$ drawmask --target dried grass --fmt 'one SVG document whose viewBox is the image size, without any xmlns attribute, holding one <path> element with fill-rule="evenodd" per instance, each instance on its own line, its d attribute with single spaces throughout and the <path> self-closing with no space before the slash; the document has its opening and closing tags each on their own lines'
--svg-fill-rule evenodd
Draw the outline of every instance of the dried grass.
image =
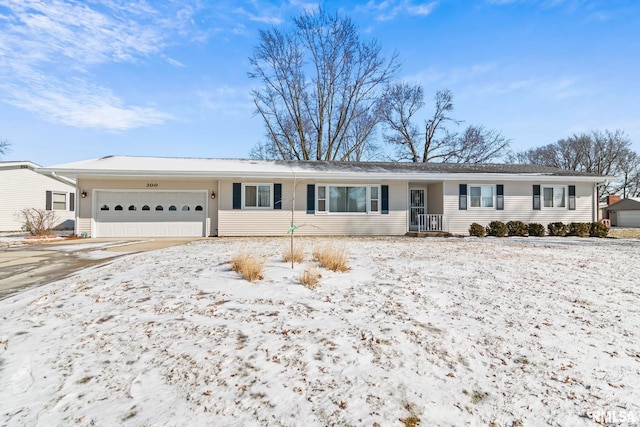
<svg viewBox="0 0 640 427">
<path fill-rule="evenodd" d="M 259 260 L 252 255 L 247 253 L 241 253 L 234 256 L 231 261 L 231 269 L 241 275 L 247 281 L 252 282 L 263 279 L 263 273 L 264 262 Z"/>
<path fill-rule="evenodd" d="M 619 238 L 640 238 L 640 228 L 621 228 L 613 227 L 609 229 L 609 236 Z"/>
<path fill-rule="evenodd" d="M 283 256 L 283 262 L 289 262 L 302 263 L 304 260 L 304 250 L 301 246 L 296 246 L 292 254 L 290 247 L 289 247 L 284 251 Z"/>
<path fill-rule="evenodd" d="M 311 268 L 307 267 L 301 275 L 299 279 L 301 284 L 309 289 L 313 290 L 317 288 L 321 275 L 316 268 Z"/>
<path fill-rule="evenodd" d="M 323 267 L 336 272 L 343 272 L 349 270 L 349 267 L 347 263 L 347 259 L 346 250 L 343 248 L 338 249 L 330 245 L 328 245 L 314 248 L 313 255 L 314 259 Z"/>
</svg>

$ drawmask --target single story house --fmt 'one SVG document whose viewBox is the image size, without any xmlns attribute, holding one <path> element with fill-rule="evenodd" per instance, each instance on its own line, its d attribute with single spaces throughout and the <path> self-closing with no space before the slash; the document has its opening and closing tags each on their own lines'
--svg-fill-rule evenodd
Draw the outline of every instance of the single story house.
<svg viewBox="0 0 640 427">
<path fill-rule="evenodd" d="M 625 227 L 640 227 L 640 198 L 625 198 L 627 199 L 622 199 L 610 205 L 606 209 L 609 214 L 609 218 L 612 226 Z"/>
<path fill-rule="evenodd" d="M 53 174 L 44 175 L 36 172 L 40 166 L 29 161 L 1 161 L 0 166 L 0 232 L 9 232 L 21 230 L 23 223 L 20 212 L 26 208 L 33 208 L 54 211 L 57 219 L 56 228 L 63 229 L 74 229 L 75 211 L 75 180 Z"/>
<path fill-rule="evenodd" d="M 166 236 L 247 236 L 286 235 L 290 227 L 292 214 L 297 235 L 403 235 L 410 231 L 445 231 L 467 235 L 470 223 L 488 224 L 491 220 L 537 222 L 545 225 L 550 222 L 596 222 L 598 213 L 597 187 L 610 177 L 529 165 L 372 162 L 278 161 L 192 158 L 167 158 L 110 156 L 44 168 L 40 172 L 77 179 L 78 203 L 76 233 L 93 237 Z"/>
</svg>

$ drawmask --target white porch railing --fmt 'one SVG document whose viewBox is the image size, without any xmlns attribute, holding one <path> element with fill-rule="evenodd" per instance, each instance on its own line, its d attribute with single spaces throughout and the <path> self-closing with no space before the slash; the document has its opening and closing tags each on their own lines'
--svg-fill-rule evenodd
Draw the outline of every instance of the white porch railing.
<svg viewBox="0 0 640 427">
<path fill-rule="evenodd" d="M 445 231 L 444 215 L 438 214 L 417 214 L 418 224 L 418 232 L 427 231 Z"/>
</svg>

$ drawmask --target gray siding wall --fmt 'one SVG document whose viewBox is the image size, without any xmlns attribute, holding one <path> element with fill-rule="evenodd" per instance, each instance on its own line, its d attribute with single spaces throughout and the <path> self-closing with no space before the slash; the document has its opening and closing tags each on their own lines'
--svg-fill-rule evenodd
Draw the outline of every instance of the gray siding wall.
<svg viewBox="0 0 640 427">
<path fill-rule="evenodd" d="M 52 191 L 67 194 L 67 210 L 54 210 L 57 220 L 56 227 L 73 228 L 73 222 L 75 218 L 75 211 L 69 211 L 69 194 L 76 192 L 74 187 L 40 174 L 31 169 L 25 168 L 11 169 L 0 170 L 0 231 L 19 231 L 23 225 L 20 216 L 20 211 L 25 208 L 46 209 L 46 191 Z"/>
<path fill-rule="evenodd" d="M 548 223 L 561 221 L 565 223 L 576 222 L 591 222 L 593 209 L 592 201 L 593 187 L 591 183 L 577 183 L 559 181 L 554 183 L 524 182 L 471 182 L 453 181 L 445 183 L 444 207 L 445 211 L 446 223 L 450 232 L 458 234 L 468 234 L 469 225 L 475 222 L 486 226 L 490 222 L 494 220 L 505 222 L 513 220 L 518 220 L 528 223 L 534 222 L 539 223 L 546 227 Z M 458 210 L 459 192 L 459 184 L 484 184 L 491 185 L 504 184 L 504 210 L 486 209 L 476 209 L 470 208 L 466 210 Z M 533 187 L 534 183 L 544 186 L 563 185 L 576 185 L 576 210 L 542 208 L 542 210 L 532 210 Z"/>
<path fill-rule="evenodd" d="M 295 191 L 293 180 L 275 180 L 271 181 L 257 180 L 220 180 L 219 236 L 286 236 L 291 223 L 291 210 L 295 193 L 294 224 L 300 227 L 296 230 L 296 235 L 401 235 L 407 232 L 407 183 L 371 181 L 367 182 L 360 181 L 354 184 L 380 185 L 389 185 L 389 214 L 307 214 L 307 184 L 345 184 L 343 183 L 301 180 L 296 180 Z M 282 183 L 282 210 L 241 210 L 232 210 L 232 182 L 256 184 L 261 183 Z"/>
<path fill-rule="evenodd" d="M 78 196 L 76 206 L 78 210 L 78 219 L 76 227 L 76 234 L 80 235 L 84 233 L 91 237 L 92 212 L 93 204 L 93 190 L 134 190 L 142 192 L 146 192 L 174 190 L 207 190 L 208 198 L 208 209 L 206 223 L 206 235 L 216 235 L 217 229 L 217 220 L 219 193 L 217 180 L 199 179 L 178 180 L 174 179 L 146 178 L 137 178 L 133 179 L 78 179 Z M 216 192 L 216 199 L 211 199 L 209 196 L 212 190 Z M 82 191 L 87 191 L 87 197 L 83 199 L 79 196 Z M 148 183 L 158 184 L 158 186 L 153 188 L 147 188 Z"/>
</svg>

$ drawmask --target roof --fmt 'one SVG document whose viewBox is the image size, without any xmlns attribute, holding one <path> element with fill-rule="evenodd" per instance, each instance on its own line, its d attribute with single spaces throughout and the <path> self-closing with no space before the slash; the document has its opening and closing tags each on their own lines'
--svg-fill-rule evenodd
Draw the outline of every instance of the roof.
<svg viewBox="0 0 640 427">
<path fill-rule="evenodd" d="M 42 173 L 52 173 L 72 177 L 126 176 L 137 177 L 152 176 L 197 177 L 291 178 L 291 177 L 306 178 L 319 176 L 343 179 L 355 179 L 369 177 L 373 174 L 382 179 L 395 180 L 418 179 L 477 179 L 479 174 L 488 179 L 492 177 L 508 177 L 512 179 L 537 177 L 545 181 L 565 177 L 572 177 L 578 180 L 593 182 L 602 182 L 615 178 L 536 165 L 506 164 L 464 164 L 442 163 L 376 162 L 287 161 L 274 160 L 191 158 L 136 157 L 130 156 L 108 156 L 101 158 L 59 165 L 38 169 Z"/>
<path fill-rule="evenodd" d="M 29 169 L 33 171 L 41 173 L 49 178 L 54 179 L 66 185 L 75 186 L 76 182 L 72 177 L 60 176 L 53 171 L 42 173 L 39 165 L 34 163 L 30 161 L 0 161 L 0 171 L 4 170 L 23 169 Z"/>
<path fill-rule="evenodd" d="M 640 198 L 627 198 L 619 201 L 605 208 L 610 211 L 631 210 L 640 210 Z"/>
<path fill-rule="evenodd" d="M 13 169 L 25 167 L 25 168 L 34 169 L 38 168 L 41 166 L 29 161 L 0 161 L 0 170 L 5 169 Z"/>
</svg>

